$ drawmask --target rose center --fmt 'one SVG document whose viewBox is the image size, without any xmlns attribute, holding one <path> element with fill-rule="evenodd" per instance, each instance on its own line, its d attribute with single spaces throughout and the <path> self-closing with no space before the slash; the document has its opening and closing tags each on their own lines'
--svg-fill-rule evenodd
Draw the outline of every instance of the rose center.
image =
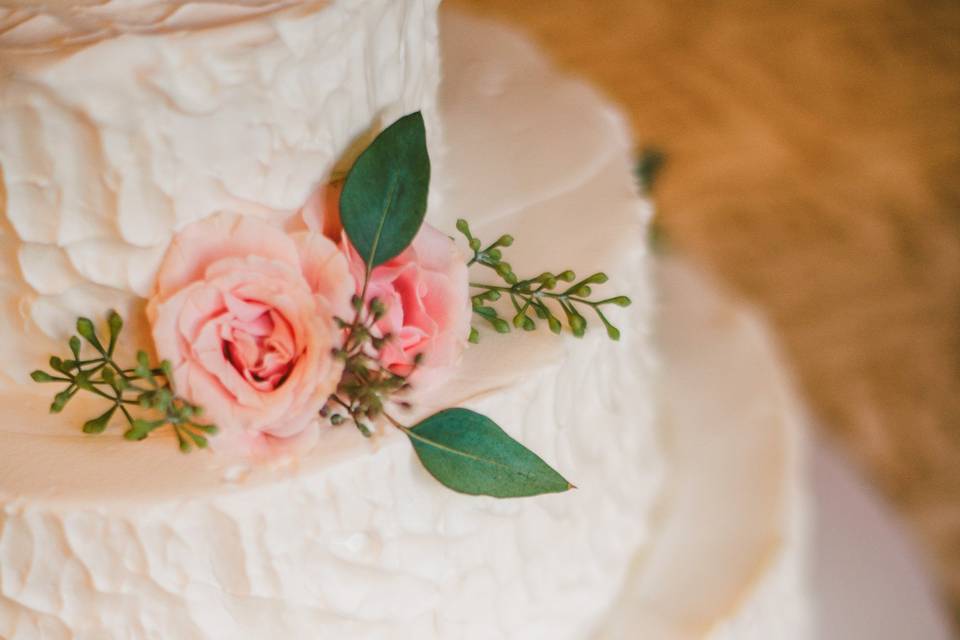
<svg viewBox="0 0 960 640">
<path fill-rule="evenodd" d="M 241 376 L 252 386 L 261 391 L 268 391 L 280 387 L 287 378 L 294 367 L 298 358 L 291 328 L 285 318 L 273 309 L 269 309 L 252 318 L 233 318 L 223 329 L 222 335 L 224 356 Z"/>
</svg>

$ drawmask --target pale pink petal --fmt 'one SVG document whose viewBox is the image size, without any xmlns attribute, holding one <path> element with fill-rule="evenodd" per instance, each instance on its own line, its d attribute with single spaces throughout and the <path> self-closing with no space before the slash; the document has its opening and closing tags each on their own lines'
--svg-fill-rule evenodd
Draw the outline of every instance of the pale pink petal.
<svg viewBox="0 0 960 640">
<path fill-rule="evenodd" d="M 290 263 L 295 267 L 297 258 L 295 246 L 282 230 L 252 217 L 221 213 L 188 225 L 177 234 L 169 247 L 157 276 L 156 292 L 163 299 L 192 282 L 200 280 L 209 265 L 225 258 L 257 255 L 267 259 Z"/>
<path fill-rule="evenodd" d="M 292 236 L 297 246 L 303 275 L 312 291 L 325 299 L 331 312 L 345 319 L 352 315 L 351 298 L 357 290 L 357 285 L 346 258 L 339 250 L 336 244 L 322 234 L 316 233 L 303 233 Z"/>
<path fill-rule="evenodd" d="M 321 233 L 328 238 L 335 241 L 339 240 L 342 229 L 339 212 L 339 199 L 342 192 L 343 182 L 339 181 L 332 183 L 324 184 L 314 190 L 301 210 L 300 214 L 307 228 L 312 231 Z"/>
</svg>

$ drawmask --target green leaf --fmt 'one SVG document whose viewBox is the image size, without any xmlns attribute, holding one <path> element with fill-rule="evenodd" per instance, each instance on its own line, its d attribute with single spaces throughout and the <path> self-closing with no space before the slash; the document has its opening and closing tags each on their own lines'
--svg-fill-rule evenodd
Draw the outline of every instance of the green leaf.
<svg viewBox="0 0 960 640">
<path fill-rule="evenodd" d="M 424 122 L 420 111 L 401 118 L 379 134 L 371 144 L 357 159 L 346 178 L 340 200 L 341 221 L 350 241 L 367 264 L 374 267 L 399 254 L 411 243 L 421 226 L 426 210 L 430 178 L 430 162 L 427 150 Z"/>
<path fill-rule="evenodd" d="M 549 328 L 552 333 L 559 335 L 562 330 L 562 325 L 560 321 L 556 317 L 551 314 L 547 319 Z"/>
<path fill-rule="evenodd" d="M 510 332 L 510 325 L 504 320 L 500 318 L 493 318 L 488 320 L 493 327 L 496 332 L 501 334 L 505 334 Z"/>
<path fill-rule="evenodd" d="M 579 285 L 590 284 L 603 284 L 608 281 L 608 277 L 604 272 L 599 272 L 593 274 L 580 282 Z"/>
<path fill-rule="evenodd" d="M 486 319 L 490 319 L 498 317 L 497 311 L 493 307 L 489 307 L 481 305 L 477 305 L 473 307 L 473 312 L 482 317 Z"/>
<path fill-rule="evenodd" d="M 171 405 L 173 399 L 173 395 L 168 388 L 162 388 L 153 393 L 152 402 L 152 407 L 161 412 L 166 413 Z"/>
<path fill-rule="evenodd" d="M 78 387 L 72 386 L 67 389 L 56 394 L 50 408 L 50 413 L 60 413 L 76 393 Z"/>
<path fill-rule="evenodd" d="M 65 371 L 64 366 L 62 359 L 56 356 L 51 356 L 49 360 L 49 365 L 54 371 L 70 375 L 69 369 Z"/>
<path fill-rule="evenodd" d="M 140 408 L 149 409 L 153 405 L 156 392 L 152 390 L 148 390 L 141 393 L 137 396 L 137 402 Z"/>
<path fill-rule="evenodd" d="M 103 432 L 116 410 L 118 405 L 115 404 L 107 411 L 99 417 L 89 420 L 84 424 L 82 429 L 84 433 L 93 434 L 98 434 Z"/>
<path fill-rule="evenodd" d="M 626 307 L 630 306 L 632 302 L 630 298 L 626 296 L 616 296 L 616 297 L 600 301 L 596 304 L 604 305 L 602 304 L 613 304 L 620 307 Z"/>
<path fill-rule="evenodd" d="M 606 329 L 609 338 L 614 341 L 618 341 L 621 336 L 620 330 L 612 324 L 609 320 L 601 311 L 598 306 L 595 310 L 598 316 L 604 325 Z"/>
<path fill-rule="evenodd" d="M 568 324 L 570 327 L 572 332 L 575 337 L 582 338 L 585 334 L 587 323 L 585 318 L 574 308 L 572 304 L 563 302 L 561 300 L 561 305 L 566 315 Z"/>
<path fill-rule="evenodd" d="M 112 355 L 114 351 L 121 331 L 123 327 L 123 321 L 121 316 L 115 311 L 111 310 L 108 316 L 109 340 L 108 353 Z"/>
<path fill-rule="evenodd" d="M 74 383 L 81 389 L 88 391 L 93 391 L 95 388 L 90 378 L 90 374 L 87 372 L 79 372 L 74 379 Z"/>
<path fill-rule="evenodd" d="M 151 370 L 148 356 L 145 351 L 139 350 L 136 355 L 137 365 L 134 371 L 135 375 L 141 379 L 145 379 L 152 382 L 153 378 Z"/>
<path fill-rule="evenodd" d="M 218 429 L 216 425 L 210 424 L 204 424 L 190 423 L 193 427 L 209 435 L 215 435 L 218 433 Z"/>
<path fill-rule="evenodd" d="M 72 336 L 69 340 L 69 346 L 74 356 L 74 359 L 79 360 L 79 356 L 82 345 L 80 339 L 76 336 Z"/>
<path fill-rule="evenodd" d="M 190 443 L 187 439 L 182 433 L 180 428 L 174 428 L 174 432 L 178 441 L 178 447 L 181 452 L 185 454 L 190 452 L 191 448 Z"/>
<path fill-rule="evenodd" d="M 164 360 L 160 363 L 160 367 L 168 384 L 172 387 L 173 381 L 173 367 L 172 363 L 168 360 Z"/>
<path fill-rule="evenodd" d="M 183 430 L 196 447 L 200 449 L 204 449 L 208 447 L 208 442 L 207 438 L 200 434 L 195 432 L 188 429 L 183 429 Z"/>
<path fill-rule="evenodd" d="M 149 421 L 142 419 L 135 419 L 128 430 L 124 434 L 124 438 L 128 440 L 138 441 L 144 439 L 155 429 L 165 424 L 163 420 Z"/>
<path fill-rule="evenodd" d="M 96 334 L 96 331 L 93 322 L 87 318 L 82 317 L 78 319 L 76 324 L 77 332 L 93 346 L 96 350 L 102 354 L 106 353 Z"/>
<path fill-rule="evenodd" d="M 450 489 L 470 495 L 487 495 L 500 498 L 532 496 L 541 494 L 567 491 L 573 486 L 535 454 L 513 439 L 489 418 L 467 409 L 455 408 L 442 411 L 405 430 L 419 458 L 429 473 Z"/>
<path fill-rule="evenodd" d="M 54 377 L 44 371 L 40 370 L 34 370 L 30 375 L 33 381 L 36 382 L 41 383 L 54 381 Z"/>
<path fill-rule="evenodd" d="M 569 294 L 573 296 L 584 298 L 589 297 L 592 293 L 592 289 L 587 285 L 580 285 L 575 288 L 569 290 Z"/>
</svg>

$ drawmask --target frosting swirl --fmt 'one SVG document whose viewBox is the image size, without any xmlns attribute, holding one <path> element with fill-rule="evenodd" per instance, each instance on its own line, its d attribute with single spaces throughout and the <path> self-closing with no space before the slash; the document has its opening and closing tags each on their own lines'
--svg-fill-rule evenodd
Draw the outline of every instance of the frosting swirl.
<svg viewBox="0 0 960 640">
<path fill-rule="evenodd" d="M 84 44 L 128 33 L 144 34 L 205 28 L 232 23 L 273 12 L 299 4 L 293 0 L 45 0 L 38 2 L 30 0 L 0 0 L 0 50 L 24 50 L 30 52 L 42 52 L 66 46 Z"/>
</svg>

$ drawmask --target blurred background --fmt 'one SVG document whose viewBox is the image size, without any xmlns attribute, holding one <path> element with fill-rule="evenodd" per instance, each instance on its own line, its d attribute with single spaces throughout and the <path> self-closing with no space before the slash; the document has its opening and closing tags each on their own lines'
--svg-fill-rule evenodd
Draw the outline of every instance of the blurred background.
<svg viewBox="0 0 960 640">
<path fill-rule="evenodd" d="M 752 0 L 444 0 L 448 4 L 515 24 L 532 36 L 560 66 L 590 80 L 623 107 L 631 120 L 638 147 L 654 145 L 668 158 L 655 188 L 659 219 L 670 247 L 692 256 L 762 308 L 775 326 L 817 417 L 869 477 L 901 510 L 926 548 L 960 622 L 960 0 L 807 0 L 795 3 Z"/>
</svg>

